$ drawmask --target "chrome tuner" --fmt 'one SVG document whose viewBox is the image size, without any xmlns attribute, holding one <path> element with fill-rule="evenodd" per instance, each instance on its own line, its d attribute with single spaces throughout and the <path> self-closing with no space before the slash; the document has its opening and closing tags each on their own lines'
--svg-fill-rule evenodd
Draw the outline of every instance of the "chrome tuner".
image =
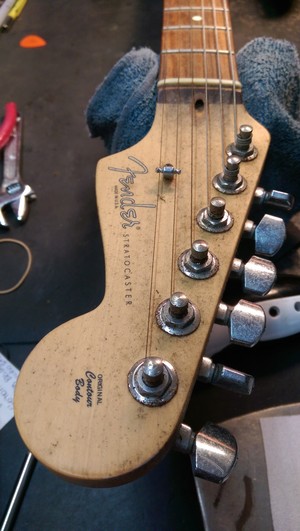
<svg viewBox="0 0 300 531">
<path fill-rule="evenodd" d="M 227 231 L 232 227 L 233 223 L 233 218 L 229 212 L 225 208 L 225 200 L 219 197 L 215 197 L 211 199 L 209 206 L 200 210 L 197 216 L 197 222 L 200 227 L 209 232 L 219 233 Z"/>
<path fill-rule="evenodd" d="M 258 187 L 255 191 L 254 199 L 254 203 L 260 205 L 264 204 L 271 205 L 275 207 L 280 208 L 284 210 L 292 210 L 294 203 L 294 198 L 291 194 L 277 190 L 273 190 L 267 191 L 260 187 Z"/>
<path fill-rule="evenodd" d="M 181 292 L 176 292 L 172 294 L 170 298 L 163 301 L 158 307 L 156 311 L 156 320 L 158 325 L 162 330 L 171 335 L 180 336 L 189 335 L 197 329 L 200 323 L 200 313 L 197 307 Z"/>
<path fill-rule="evenodd" d="M 240 259 L 236 258 L 233 260 L 231 272 L 231 276 L 234 277 L 242 278 L 243 282 L 243 290 L 247 293 L 252 293 L 259 296 L 262 296 L 267 294 L 273 286 L 276 280 L 276 269 L 273 263 L 269 260 L 264 259 L 257 256 L 252 256 L 248 262 L 244 263 Z"/>
<path fill-rule="evenodd" d="M 244 191 L 247 185 L 247 183 L 243 176 L 239 173 L 239 169 L 241 160 L 238 156 L 231 156 L 227 158 L 227 160 L 223 172 L 215 176 L 213 180 L 213 186 L 219 191 L 226 194 L 231 194 L 231 195 L 240 193 Z"/>
<path fill-rule="evenodd" d="M 215 364 L 209 357 L 203 357 L 198 376 L 198 381 L 215 385 L 224 389 L 243 394 L 250 395 L 254 386 L 254 380 L 253 376 L 238 371 L 217 363 Z"/>
<path fill-rule="evenodd" d="M 176 372 L 173 366 L 168 362 L 158 357 L 149 357 L 140 360 L 133 365 L 128 375 L 128 387 L 130 392 L 135 399 L 144 405 L 153 407 L 157 406 L 161 406 L 171 400 L 176 393 L 178 385 L 178 380 Z"/>
<path fill-rule="evenodd" d="M 244 162 L 250 161 L 257 157 L 257 149 L 253 146 L 252 141 L 253 133 L 253 129 L 251 125 L 245 125 L 240 125 L 239 131 L 236 137 L 235 142 L 231 144 L 226 148 L 226 152 L 228 156 L 233 156 L 231 155 L 237 156 Z"/>
<path fill-rule="evenodd" d="M 262 334 L 264 332 L 266 319 L 263 309 L 257 304 L 248 302 L 242 299 L 233 307 L 229 306 L 221 302 L 218 308 L 216 319 L 216 324 L 226 325 L 229 327 L 230 341 L 245 347 L 252 347 L 259 341 Z"/>
<path fill-rule="evenodd" d="M 156 172 L 158 173 L 162 173 L 165 180 L 173 180 L 175 174 L 179 174 L 181 173 L 181 169 L 179 169 L 175 168 L 172 164 L 168 163 L 161 167 L 156 168 Z"/>
<path fill-rule="evenodd" d="M 178 262 L 178 266 L 182 273 L 191 278 L 201 280 L 212 277 L 219 269 L 219 262 L 217 258 L 213 253 L 209 251 L 208 244 L 203 240 L 197 240 L 192 243 L 191 249 L 188 249 L 179 256 Z"/>
<path fill-rule="evenodd" d="M 229 431 L 222 427 L 207 422 L 198 433 L 194 433 L 190 427 L 185 424 L 181 424 L 179 428 L 175 445 L 175 449 L 184 453 L 191 455 L 193 471 L 195 476 L 219 484 L 224 483 L 229 476 L 237 460 L 237 444 L 235 439 Z"/>
<path fill-rule="evenodd" d="M 284 221 L 280 218 L 267 214 L 266 213 L 257 225 L 251 220 L 247 220 L 244 227 L 244 232 L 243 236 L 245 237 L 254 239 L 255 243 L 255 252 L 262 255 L 272 256 L 278 252 L 284 243 L 286 236 L 286 230 Z"/>
</svg>

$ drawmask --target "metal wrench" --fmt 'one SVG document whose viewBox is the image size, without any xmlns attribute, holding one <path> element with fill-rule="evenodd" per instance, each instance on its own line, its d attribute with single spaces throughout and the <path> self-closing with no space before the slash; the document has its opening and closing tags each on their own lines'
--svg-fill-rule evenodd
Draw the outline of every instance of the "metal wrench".
<svg viewBox="0 0 300 531">
<path fill-rule="evenodd" d="M 0 226 L 6 227 L 10 226 L 5 215 L 4 209 L 9 205 L 19 222 L 25 222 L 29 212 L 29 201 L 35 199 L 36 195 L 33 190 L 29 185 L 23 183 L 20 173 L 21 138 L 22 121 L 20 116 L 17 116 L 15 126 L 12 132 L 11 138 L 4 148 L 3 178 L 0 190 Z"/>
</svg>

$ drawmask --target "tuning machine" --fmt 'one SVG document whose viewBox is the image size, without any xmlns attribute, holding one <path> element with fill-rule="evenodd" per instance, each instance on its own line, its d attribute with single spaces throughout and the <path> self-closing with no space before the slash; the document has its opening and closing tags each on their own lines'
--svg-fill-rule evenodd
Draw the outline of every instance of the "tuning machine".
<svg viewBox="0 0 300 531">
<path fill-rule="evenodd" d="M 241 299 L 235 306 L 230 306 L 222 302 L 220 303 L 217 311 L 216 320 L 216 324 L 227 325 L 229 329 L 230 341 L 236 344 L 247 347 L 252 347 L 259 341 L 262 334 L 264 332 L 266 319 L 263 309 L 257 304 Z"/>
<path fill-rule="evenodd" d="M 280 218 L 267 214 L 266 213 L 257 225 L 252 220 L 247 220 L 245 224 L 243 236 L 247 238 L 254 239 L 255 245 L 255 252 L 262 255 L 269 256 L 275 255 L 281 249 L 286 237 L 286 230 L 284 221 Z"/>
<path fill-rule="evenodd" d="M 253 129 L 251 125 L 244 124 L 240 126 L 239 131 L 236 136 L 235 142 L 226 147 L 226 152 L 228 156 L 236 156 L 240 158 L 244 162 L 250 161 L 256 158 L 258 153 L 256 148 L 252 143 Z"/>
<path fill-rule="evenodd" d="M 245 293 L 250 293 L 255 295 L 262 296 L 268 293 L 274 285 L 277 275 L 275 266 L 271 261 L 257 256 L 252 256 L 245 264 L 240 258 L 234 258 L 232 265 L 231 274 L 231 278 L 241 278 L 243 281 L 243 289 Z"/>
<path fill-rule="evenodd" d="M 214 363 L 209 357 L 203 357 L 198 375 L 198 381 L 205 383 L 209 383 L 230 391 L 231 391 L 246 395 L 250 395 L 254 386 L 254 378 L 250 375 L 233 369 L 218 363 Z"/>
<path fill-rule="evenodd" d="M 275 207 L 285 210 L 292 210 L 294 203 L 294 198 L 291 194 L 277 190 L 273 190 L 267 191 L 261 187 L 257 187 L 255 191 L 254 199 L 254 203 L 258 205 L 266 204 Z"/>
<path fill-rule="evenodd" d="M 235 439 L 229 431 L 222 427 L 207 422 L 198 433 L 194 433 L 190 427 L 185 424 L 180 425 L 175 443 L 175 449 L 191 456 L 193 470 L 194 476 L 219 484 L 223 483 L 229 476 L 237 460 L 237 444 Z"/>
</svg>

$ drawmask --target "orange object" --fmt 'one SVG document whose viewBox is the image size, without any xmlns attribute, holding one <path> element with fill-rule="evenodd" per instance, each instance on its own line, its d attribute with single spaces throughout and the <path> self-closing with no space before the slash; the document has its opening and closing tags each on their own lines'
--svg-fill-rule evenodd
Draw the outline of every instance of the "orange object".
<svg viewBox="0 0 300 531">
<path fill-rule="evenodd" d="M 24 48 L 37 48 L 45 46 L 47 43 L 43 38 L 37 35 L 27 35 L 20 41 L 19 45 Z"/>
</svg>

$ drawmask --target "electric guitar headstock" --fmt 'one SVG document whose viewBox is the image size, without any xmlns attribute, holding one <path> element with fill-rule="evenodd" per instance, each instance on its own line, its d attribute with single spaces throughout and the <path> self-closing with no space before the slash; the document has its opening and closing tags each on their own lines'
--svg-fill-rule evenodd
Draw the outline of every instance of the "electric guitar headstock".
<svg viewBox="0 0 300 531">
<path fill-rule="evenodd" d="M 23 366 L 16 388 L 15 411 L 17 425 L 24 442 L 37 459 L 54 472 L 71 481 L 90 486 L 108 486 L 126 482 L 145 472 L 166 454 L 174 443 L 188 451 L 194 445 L 195 437 L 181 425 L 195 381 L 201 368 L 207 342 L 214 320 L 230 325 L 232 339 L 240 344 L 251 346 L 257 342 L 264 329 L 265 317 L 261 307 L 243 300 L 234 308 L 227 307 L 221 300 L 229 274 L 244 275 L 246 290 L 254 287 L 261 293 L 268 291 L 274 282 L 275 272 L 271 263 L 258 258 L 246 266 L 234 258 L 243 231 L 255 237 L 258 252 L 273 254 L 284 234 L 283 225 L 269 218 L 262 222 L 269 235 L 277 231 L 277 239 L 273 246 L 261 235 L 262 229 L 246 221 L 253 200 L 276 200 L 276 195 L 256 189 L 269 145 L 269 133 L 248 115 L 241 102 L 241 90 L 236 70 L 228 9 L 224 0 L 196 2 L 194 8 L 182 7 L 186 3 L 168 0 L 165 4 L 158 105 L 152 130 L 141 142 L 127 150 L 101 160 L 97 168 L 96 189 L 106 268 L 106 292 L 101 305 L 89 313 L 67 322 L 46 336 L 33 351 Z M 236 447 L 233 440 L 226 433 L 230 467 L 234 464 Z M 208 428 L 202 435 L 207 441 L 218 436 L 214 428 Z"/>
</svg>

